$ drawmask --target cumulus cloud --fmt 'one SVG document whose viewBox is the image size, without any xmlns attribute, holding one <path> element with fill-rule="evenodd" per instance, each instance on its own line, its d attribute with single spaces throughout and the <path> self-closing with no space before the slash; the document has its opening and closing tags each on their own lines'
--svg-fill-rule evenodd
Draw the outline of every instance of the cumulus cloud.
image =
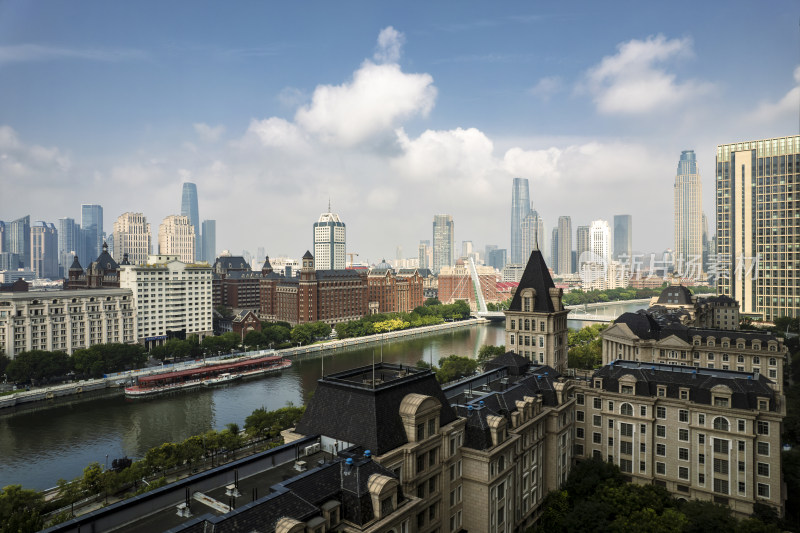
<svg viewBox="0 0 800 533">
<path fill-rule="evenodd" d="M 484 133 L 475 128 L 459 128 L 452 130 L 427 130 L 415 139 L 410 139 L 403 129 L 397 130 L 397 139 L 403 153 L 392 161 L 393 166 L 405 176 L 415 180 L 443 179 L 449 182 L 456 181 L 466 178 L 473 181 L 472 185 L 484 179 L 496 167 L 493 158 L 493 143 Z"/>
<path fill-rule="evenodd" d="M 252 120 L 246 134 L 255 136 L 263 146 L 295 150 L 306 148 L 308 145 L 302 131 L 294 124 L 284 119 L 274 117 L 262 120 Z"/>
<path fill-rule="evenodd" d="M 193 126 L 200 139 L 207 142 L 215 142 L 219 140 L 225 131 L 224 125 L 211 126 L 204 123 L 195 123 Z"/>
<path fill-rule="evenodd" d="M 557 76 L 543 77 L 529 91 L 530 94 L 539 98 L 544 101 L 548 101 L 551 97 L 560 91 L 563 85 L 561 78 Z"/>
<path fill-rule="evenodd" d="M 402 47 L 405 42 L 405 38 L 404 34 L 395 30 L 392 26 L 388 26 L 379 33 L 374 59 L 380 63 L 394 63 L 398 62 L 402 54 Z"/>
<path fill-rule="evenodd" d="M 430 74 L 405 74 L 397 64 L 375 64 L 366 60 L 354 74 L 352 81 L 337 86 L 327 85 L 318 86 L 315 90 L 310 104 L 299 109 L 295 116 L 296 123 L 307 131 L 313 133 L 326 143 L 342 146 L 353 146 L 383 132 L 390 130 L 401 121 L 417 115 L 427 116 L 434 104 L 437 92 Z"/>
<path fill-rule="evenodd" d="M 72 165 L 69 155 L 55 147 L 46 147 L 22 142 L 14 129 L 4 124 L 0 129 L 0 175 L 11 178 L 35 178 L 43 183 L 52 184 L 63 182 L 65 175 L 70 169 Z"/>
<path fill-rule="evenodd" d="M 711 84 L 696 80 L 677 81 L 677 76 L 667 70 L 664 64 L 672 60 L 684 59 L 693 56 L 692 41 L 688 38 L 668 40 L 662 35 L 648 37 L 645 41 L 635 39 L 618 45 L 618 51 L 615 55 L 604 57 L 598 65 L 588 70 L 586 77 L 586 88 L 592 95 L 599 112 L 606 114 L 635 114 L 667 109 L 710 91 Z"/>
<path fill-rule="evenodd" d="M 793 75 L 795 86 L 786 93 L 779 101 L 775 102 L 763 101 L 757 107 L 750 115 L 751 119 L 758 122 L 765 122 L 769 123 L 790 116 L 794 116 L 797 111 L 798 100 L 800 102 L 800 66 L 795 68 Z"/>
</svg>

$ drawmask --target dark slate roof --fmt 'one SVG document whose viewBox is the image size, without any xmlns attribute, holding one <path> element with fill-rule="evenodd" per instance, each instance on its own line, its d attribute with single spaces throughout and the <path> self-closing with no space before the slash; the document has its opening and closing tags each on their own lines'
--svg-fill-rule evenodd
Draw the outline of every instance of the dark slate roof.
<svg viewBox="0 0 800 533">
<path fill-rule="evenodd" d="M 667 305 L 692 305 L 692 294 L 688 288 L 682 285 L 677 285 L 675 286 L 669 286 L 664 289 L 660 295 L 657 301 L 658 304 Z"/>
<path fill-rule="evenodd" d="M 718 296 L 713 296 L 701 299 L 701 303 L 708 303 L 730 305 L 736 306 L 738 301 L 726 295 L 720 295 Z"/>
<path fill-rule="evenodd" d="M 244 259 L 242 256 L 221 256 L 216 259 L 214 266 L 214 270 L 250 270 L 250 266 Z"/>
<path fill-rule="evenodd" d="M 385 277 L 388 273 L 392 272 L 392 269 L 390 268 L 375 267 L 369 270 L 369 276 Z"/>
<path fill-rule="evenodd" d="M 555 288 L 555 286 L 543 257 L 539 250 L 533 250 L 524 271 L 509 308 L 510 311 L 522 311 L 521 292 L 527 288 L 533 288 L 536 292 L 535 304 L 533 311 L 549 313 L 556 311 L 550 297 L 549 289 Z"/>
<path fill-rule="evenodd" d="M 427 278 L 433 275 L 432 271 L 430 269 L 426 268 L 419 268 L 417 270 L 421 277 L 426 278 Z"/>
<path fill-rule="evenodd" d="M 363 381 L 370 379 L 373 373 L 372 367 L 367 366 L 326 376 L 320 379 L 315 393 L 303 417 L 297 425 L 297 432 L 306 435 L 318 434 L 362 446 L 376 455 L 381 455 L 408 442 L 399 411 L 401 402 L 408 394 L 415 393 L 434 397 L 441 402 L 440 424 L 444 426 L 454 421 L 456 417 L 432 372 L 388 363 L 380 363 L 375 365 L 375 375 L 379 383 L 374 389 Z"/>
<path fill-rule="evenodd" d="M 316 279 L 341 279 L 345 280 L 360 279 L 360 275 L 358 271 L 347 269 L 342 270 L 316 270 Z"/>
<path fill-rule="evenodd" d="M 271 264 L 269 260 L 269 256 L 267 256 L 266 255 L 264 264 L 262 266 L 262 270 L 272 270 L 272 268 Z"/>
<path fill-rule="evenodd" d="M 116 262 L 108 252 L 108 248 L 107 243 L 103 243 L 102 252 L 98 257 L 94 263 L 98 264 L 102 268 L 105 270 L 118 270 L 120 266 Z"/>
<path fill-rule="evenodd" d="M 412 268 L 402 268 L 397 270 L 398 277 L 399 276 L 412 276 L 416 273 L 420 273 L 420 269 Z"/>
<path fill-rule="evenodd" d="M 308 249 L 302 257 L 302 259 L 313 259 L 313 256 Z"/>
<path fill-rule="evenodd" d="M 732 340 L 743 339 L 747 342 L 758 340 L 763 342 L 778 341 L 777 337 L 772 333 L 755 331 L 711 329 L 689 327 L 676 321 L 659 320 L 646 310 L 639 310 L 635 313 L 625 312 L 613 322 L 616 324 L 625 323 L 639 339 L 651 340 L 658 340 L 665 339 L 670 336 L 675 336 L 690 344 L 695 337 L 700 337 L 703 342 L 710 337 L 717 339 L 725 337 Z"/>
<path fill-rule="evenodd" d="M 83 272 L 83 269 L 79 262 L 78 257 L 76 254 L 73 259 L 72 265 L 70 266 L 69 270 L 72 271 L 78 271 Z"/>
<path fill-rule="evenodd" d="M 258 280 L 262 279 L 262 275 L 260 271 L 247 271 L 236 270 L 232 271 L 229 271 L 226 276 L 226 279 L 232 280 L 239 279 L 254 279 Z"/>
<path fill-rule="evenodd" d="M 666 398 L 679 398 L 679 388 L 689 388 L 691 401 L 701 404 L 712 405 L 711 389 L 718 385 L 724 385 L 732 389 L 731 407 L 739 409 L 758 409 L 757 397 L 766 397 L 774 400 L 774 391 L 770 385 L 771 381 L 761 375 L 755 376 L 749 373 L 723 370 L 662 364 L 644 363 L 625 361 L 616 361 L 596 371 L 592 376 L 603 378 L 602 389 L 619 393 L 619 379 L 628 374 L 636 378 L 635 395 L 656 397 L 658 385 L 667 385 Z M 770 410 L 776 410 L 775 401 L 770 401 Z"/>
<path fill-rule="evenodd" d="M 509 351 L 504 354 L 496 357 L 483 365 L 485 371 L 488 371 L 503 367 L 508 367 L 508 373 L 515 376 L 524 375 L 528 370 L 531 365 L 531 361 L 528 359 L 512 351 Z"/>
</svg>

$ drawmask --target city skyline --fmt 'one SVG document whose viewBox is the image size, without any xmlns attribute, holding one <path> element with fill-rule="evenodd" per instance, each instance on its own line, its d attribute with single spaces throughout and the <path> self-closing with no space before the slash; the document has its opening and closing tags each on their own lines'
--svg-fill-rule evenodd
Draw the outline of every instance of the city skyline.
<svg viewBox="0 0 800 533">
<path fill-rule="evenodd" d="M 81 215 L 73 206 L 94 202 L 104 207 L 106 229 L 124 212 L 141 212 L 153 222 L 176 213 L 175 197 L 183 182 L 197 183 L 202 215 L 217 221 L 217 243 L 234 253 L 264 244 L 270 255 L 297 255 L 297 242 L 307 242 L 307 221 L 320 213 L 330 195 L 348 224 L 350 248 L 362 261 L 377 262 L 400 246 L 409 251 L 429 232 L 429 213 L 449 213 L 459 221 L 459 234 L 480 249 L 490 243 L 510 250 L 507 191 L 514 177 L 530 179 L 531 196 L 549 231 L 561 215 L 570 216 L 575 227 L 622 212 L 654 223 L 634 235 L 633 250 L 659 251 L 672 246 L 670 194 L 674 176 L 674 153 L 694 149 L 700 168 L 713 168 L 715 147 L 728 139 L 780 137 L 796 131 L 798 79 L 794 4 L 781 1 L 762 6 L 736 1 L 725 14 L 712 5 L 692 6 L 692 17 L 684 17 L 681 5 L 651 6 L 521 6 L 491 9 L 468 2 L 456 13 L 442 6 L 410 5 L 405 13 L 369 5 L 366 17 L 351 17 L 330 6 L 316 6 L 326 24 L 307 24 L 300 6 L 280 5 L 266 17 L 266 7 L 252 6 L 235 13 L 198 8 L 177 32 L 171 30 L 186 12 L 178 6 L 158 12 L 164 25 L 153 25 L 130 6 L 93 4 L 35 10 L 20 1 L 6 4 L 0 41 L 0 69 L 4 69 L 4 101 L 0 103 L 0 170 L 6 178 L 0 203 L 0 220 L 15 220 L 26 215 L 49 222 Z M 753 18 L 771 22 L 770 38 L 749 44 L 735 38 Z M 736 56 L 754 68 L 748 84 L 731 84 L 728 73 Z M 210 42 L 203 30 L 211 23 L 240 30 L 217 33 Z M 713 212 L 714 190 L 704 190 L 704 211 Z"/>
</svg>

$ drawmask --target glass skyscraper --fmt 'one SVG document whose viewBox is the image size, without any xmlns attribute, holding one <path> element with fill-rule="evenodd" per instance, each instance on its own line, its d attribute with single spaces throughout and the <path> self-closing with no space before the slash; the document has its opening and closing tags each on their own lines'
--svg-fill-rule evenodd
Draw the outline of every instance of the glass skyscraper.
<svg viewBox="0 0 800 533">
<path fill-rule="evenodd" d="M 632 219 L 631 215 L 614 215 L 613 224 L 614 222 L 614 242 L 613 257 L 616 261 L 622 257 L 627 261 L 631 261 L 632 249 Z"/>
<path fill-rule="evenodd" d="M 198 197 L 196 184 L 189 182 L 184 182 L 182 190 L 181 215 L 188 217 L 190 224 L 193 226 L 197 243 L 202 243 L 202 237 L 200 233 L 201 229 L 199 220 Z M 201 259 L 198 247 L 196 247 L 196 255 L 195 260 Z"/>
<path fill-rule="evenodd" d="M 526 263 L 528 258 L 523 256 L 527 255 L 523 249 L 522 225 L 525 218 L 530 212 L 530 204 L 529 183 L 527 178 L 514 178 L 512 188 L 511 223 L 511 236 L 510 259 L 511 263 L 520 264 Z"/>
<path fill-rule="evenodd" d="M 699 272 L 689 272 L 687 266 L 695 264 L 702 269 L 702 189 L 701 178 L 698 172 L 695 154 L 693 150 L 682 151 L 678 165 L 674 187 L 674 259 L 676 268 L 681 270 L 680 274 L 688 274 L 696 277 Z"/>
<path fill-rule="evenodd" d="M 213 265 L 216 259 L 216 220 L 204 220 L 202 223 L 202 234 L 201 238 L 202 246 L 202 255 L 201 259 Z"/>
<path fill-rule="evenodd" d="M 558 241 L 557 245 L 558 253 L 557 262 L 553 263 L 557 273 L 563 275 L 572 273 L 572 242 L 571 237 L 572 233 L 571 226 L 571 217 L 567 216 L 560 216 L 558 220 Z"/>
<path fill-rule="evenodd" d="M 30 237 L 31 228 L 29 215 L 27 215 L 9 223 L 9 252 L 13 253 L 18 255 L 25 268 L 31 267 L 31 242 Z"/>
<path fill-rule="evenodd" d="M 434 215 L 433 226 L 433 262 L 432 269 L 434 273 L 438 273 L 443 266 L 453 266 L 454 252 L 454 223 L 451 215 L 444 214 Z"/>
<path fill-rule="evenodd" d="M 79 260 L 85 266 L 95 260 L 100 254 L 102 250 L 103 238 L 103 210 L 102 206 L 95 204 L 82 204 L 81 209 L 81 228 L 84 232 L 84 236 L 87 248 L 86 253 L 87 257 L 81 257 L 79 253 Z"/>
<path fill-rule="evenodd" d="M 72 264 L 73 256 L 78 252 L 80 240 L 80 227 L 76 224 L 74 219 L 67 217 L 58 219 L 58 247 L 59 269 L 61 277 L 68 277 L 68 270 Z M 87 260 L 79 257 L 79 261 L 82 259 Z"/>
</svg>

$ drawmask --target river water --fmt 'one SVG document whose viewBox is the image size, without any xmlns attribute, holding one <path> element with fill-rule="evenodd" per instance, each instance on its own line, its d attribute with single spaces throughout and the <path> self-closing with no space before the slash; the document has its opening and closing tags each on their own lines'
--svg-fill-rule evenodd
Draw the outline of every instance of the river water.
<svg viewBox="0 0 800 533">
<path fill-rule="evenodd" d="M 114 458 L 140 457 L 149 449 L 165 442 L 177 442 L 212 429 L 221 430 L 230 422 L 243 427 L 245 418 L 257 408 L 276 409 L 291 403 L 301 405 L 308 399 L 324 369 L 325 374 L 369 364 L 374 360 L 414 365 L 421 359 L 437 363 L 439 358 L 452 354 L 475 357 L 483 344 L 504 344 L 504 322 L 465 327 L 445 333 L 411 339 L 387 340 L 384 345 L 336 352 L 320 357 L 296 360 L 294 365 L 280 374 L 236 382 L 227 386 L 178 392 L 151 398 L 128 399 L 119 391 L 104 392 L 78 400 L 36 404 L 31 407 L 15 408 L 0 411 L 0 487 L 15 483 L 31 489 L 44 489 L 55 486 L 59 478 L 69 480 L 81 475 L 84 467 L 93 462 L 110 465 Z M 638 308 L 643 304 L 617 304 L 622 311 Z M 569 327 L 580 327 L 577 321 Z"/>
</svg>

